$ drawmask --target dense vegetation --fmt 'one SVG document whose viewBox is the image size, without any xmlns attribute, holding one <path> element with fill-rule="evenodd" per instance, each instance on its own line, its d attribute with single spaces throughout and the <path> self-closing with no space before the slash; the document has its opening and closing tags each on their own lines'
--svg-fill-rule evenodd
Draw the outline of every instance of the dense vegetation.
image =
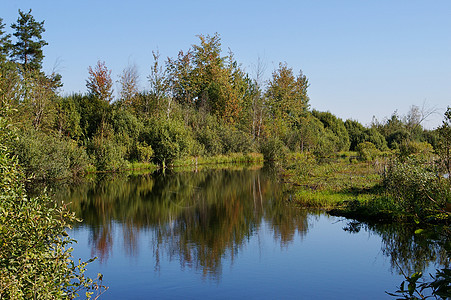
<svg viewBox="0 0 451 300">
<path fill-rule="evenodd" d="M 18 158 L 27 176 L 39 180 L 58 179 L 93 170 L 104 171 L 124 168 L 133 163 L 152 163 L 165 167 L 175 160 L 190 157 L 205 157 L 235 153 L 262 153 L 267 161 L 282 158 L 289 152 L 309 152 L 317 158 L 328 157 L 339 151 L 357 151 L 367 160 L 386 150 L 410 151 L 409 145 L 428 142 L 436 149 L 439 131 L 424 130 L 420 125 L 425 113 L 413 105 L 407 117 L 401 118 L 395 113 L 388 119 L 381 122 L 375 120 L 368 128 L 354 120 L 342 120 L 331 113 L 311 110 L 308 92 L 308 79 L 301 71 L 297 74 L 285 63 L 280 63 L 268 81 L 262 81 L 262 65 L 257 66 L 254 76 L 247 74 L 231 53 L 223 54 L 219 35 L 198 35 L 199 41 L 189 49 L 180 51 L 177 57 L 161 62 L 159 53 L 153 53 L 154 62 L 150 69 L 146 91 L 138 89 L 138 74 L 135 66 L 127 66 L 118 79 L 119 91 L 114 94 L 111 72 L 102 60 L 88 68 L 86 83 L 87 92 L 83 94 L 60 95 L 61 76 L 55 73 L 46 74 L 42 71 L 43 47 L 48 44 L 43 40 L 44 22 L 35 21 L 30 12 L 26 13 L 20 11 L 17 23 L 12 25 L 14 41 L 1 22 L 0 39 L 0 98 L 3 105 L 8 104 L 15 110 L 12 118 L 15 126 L 19 128 L 18 139 L 9 141 L 10 148 Z"/>
<path fill-rule="evenodd" d="M 0 167 L 1 171 L 0 186 L 0 298 L 5 299 L 71 299 L 82 294 L 85 290 L 85 295 L 88 299 L 96 290 L 100 292 L 103 288 L 98 282 L 84 276 L 85 268 L 88 262 L 80 262 L 76 263 L 72 260 L 70 244 L 74 241 L 67 236 L 66 229 L 76 221 L 75 214 L 71 213 L 66 207 L 53 202 L 45 195 L 32 198 L 27 196 L 24 186 L 24 176 L 15 158 L 13 158 L 4 144 L 4 140 L 14 135 L 5 116 L 8 113 L 3 110 L 0 119 Z"/>
<path fill-rule="evenodd" d="M 198 35 L 199 41 L 189 49 L 180 51 L 177 57 L 161 62 L 159 52 L 153 53 L 154 62 L 150 69 L 147 88 L 139 91 L 136 66 L 127 66 L 118 78 L 119 90 L 115 95 L 113 88 L 114 81 L 106 64 L 100 61 L 88 69 L 86 82 L 87 92 L 83 94 L 61 95 L 62 79 L 58 73 L 46 74 L 42 71 L 43 49 L 47 43 L 43 38 L 44 22 L 35 21 L 30 12 L 19 11 L 18 21 L 11 26 L 13 39 L 0 18 L 0 102 L 3 118 L 7 117 L 18 131 L 1 139 L 6 167 L 2 170 L 3 180 L 15 180 L 19 182 L 24 178 L 43 181 L 66 178 L 92 171 L 118 170 L 133 166 L 156 165 L 163 167 L 179 162 L 216 161 L 208 157 L 241 156 L 241 160 L 260 160 L 262 154 L 265 160 L 288 159 L 294 155 L 297 163 L 288 168 L 294 185 L 335 195 L 346 195 L 337 202 L 353 212 L 375 211 L 387 213 L 400 212 L 423 222 L 440 212 L 447 216 L 445 208 L 450 202 L 450 182 L 451 108 L 446 111 L 443 125 L 434 130 L 426 130 L 420 125 L 429 113 L 413 105 L 405 117 L 398 116 L 396 112 L 389 118 L 364 126 L 354 119 L 344 121 L 331 113 L 311 110 L 308 92 L 309 80 L 301 71 L 297 73 L 285 63 L 280 63 L 266 82 L 262 80 L 262 65 L 258 65 L 254 75 L 248 74 L 235 59 L 231 50 L 226 55 L 222 52 L 220 35 Z M 350 176 L 349 186 L 321 186 L 321 172 L 338 175 L 361 170 L 362 164 L 354 164 L 356 160 L 364 161 L 370 170 L 370 185 Z M 347 164 L 338 167 L 324 162 L 340 153 L 352 151 Z M 13 202 L 27 203 L 21 183 L 12 188 L 18 195 Z M 6 155 L 8 151 L 18 159 L 23 171 L 16 171 L 15 160 Z M 305 194 L 297 189 L 294 200 L 299 202 Z M 9 197 L 6 184 L 2 191 L 2 197 Z M 63 219 L 58 228 L 63 228 L 67 224 Z M 358 188 L 352 185 L 356 182 L 363 185 Z M 9 208 L 2 210 L 2 219 Z"/>
</svg>

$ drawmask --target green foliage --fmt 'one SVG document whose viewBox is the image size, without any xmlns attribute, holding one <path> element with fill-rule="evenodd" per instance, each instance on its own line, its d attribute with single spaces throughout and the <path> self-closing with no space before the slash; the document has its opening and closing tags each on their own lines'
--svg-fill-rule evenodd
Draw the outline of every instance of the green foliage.
<svg viewBox="0 0 451 300">
<path fill-rule="evenodd" d="M 87 152 L 94 160 L 96 169 L 104 171 L 107 170 L 117 170 L 126 166 L 126 162 L 124 158 L 126 151 L 126 147 L 117 142 L 114 133 L 111 128 L 106 128 L 103 133 L 100 131 L 95 135 L 93 139 L 88 142 L 87 147 Z"/>
<path fill-rule="evenodd" d="M 423 277 L 422 272 L 416 272 L 410 276 L 402 275 L 406 278 L 401 284 L 398 290 L 394 293 L 386 293 L 395 297 L 403 297 L 397 299 L 407 299 L 411 300 L 432 298 L 433 297 L 436 299 L 447 299 L 451 298 L 451 268 L 443 268 L 436 271 L 435 276 L 431 275 L 431 279 L 428 281 L 420 281 Z"/>
<path fill-rule="evenodd" d="M 430 166 L 423 163 L 415 157 L 408 157 L 404 162 L 395 160 L 389 165 L 384 178 L 384 184 L 389 194 L 404 211 L 417 217 L 423 219 L 431 214 L 444 208 L 446 203 L 451 201 L 450 185 L 448 181 L 440 177 L 432 170 Z"/>
<path fill-rule="evenodd" d="M 196 130 L 196 139 L 204 148 L 204 152 L 208 155 L 216 155 L 220 154 L 224 152 L 222 143 L 221 138 L 219 135 L 219 131 L 215 130 L 217 128 L 212 128 L 209 126 L 205 126 L 207 127 L 203 127 L 198 130 Z"/>
<path fill-rule="evenodd" d="M 433 154 L 433 150 L 434 150 L 430 144 L 426 142 L 419 142 L 411 141 L 409 142 L 405 142 L 400 145 L 399 150 L 399 155 L 398 155 L 401 160 L 404 160 L 406 157 L 414 155 L 415 156 L 419 159 L 424 160 L 429 160 L 431 159 Z"/>
<path fill-rule="evenodd" d="M 10 34 L 5 34 L 7 33 L 3 30 L 5 26 L 5 25 L 2 18 L 0 18 L 0 65 L 4 64 L 8 58 L 11 47 L 11 45 Z"/>
<path fill-rule="evenodd" d="M 301 71 L 297 77 L 293 74 L 293 70 L 285 64 L 280 63 L 278 69 L 273 72 L 272 77 L 269 82 L 265 97 L 265 104 L 271 131 L 278 136 L 282 136 L 288 132 L 290 128 L 298 126 L 300 122 L 300 118 L 305 114 L 309 106 L 309 98 L 307 94 L 307 89 L 309 85 L 307 77 Z"/>
<path fill-rule="evenodd" d="M 320 140 L 324 133 L 324 126 L 320 120 L 315 117 L 310 113 L 307 113 L 301 120 L 297 135 L 295 136 L 299 136 L 298 140 L 294 140 L 293 142 L 298 142 L 299 144 L 300 152 L 305 150 L 313 152 L 316 150 L 320 150 L 319 144 Z M 288 141 L 287 145 L 293 150 L 297 149 L 296 144 L 294 144 L 294 148 L 292 142 Z"/>
<path fill-rule="evenodd" d="M 16 160 L 11 158 L 4 144 L 5 139 L 10 140 L 12 135 L 9 129 L 5 118 L 1 115 L 0 120 L 0 259 L 0 298 L 9 299 L 71 299 L 80 295 L 81 291 L 86 291 L 85 295 L 88 299 L 95 290 L 99 291 L 104 288 L 95 281 L 85 276 L 85 266 L 91 261 L 75 263 L 72 259 L 70 244 L 74 241 L 68 237 L 66 230 L 76 220 L 74 215 L 64 206 L 59 206 L 46 196 L 31 198 L 27 196 L 23 185 L 24 177 L 20 171 Z"/>
<path fill-rule="evenodd" d="M 44 57 L 42 49 L 47 43 L 42 38 L 42 33 L 45 32 L 44 25 L 44 21 L 38 23 L 31 14 L 31 9 L 26 13 L 25 13 L 19 9 L 19 17 L 16 23 L 11 25 L 11 28 L 15 30 L 13 34 L 17 39 L 12 48 L 12 53 L 11 55 L 14 60 L 22 64 L 26 69 L 30 68 L 34 70 L 40 70 L 42 66 L 42 61 Z"/>
<path fill-rule="evenodd" d="M 124 159 L 132 160 L 137 159 L 134 155 L 134 151 L 137 144 L 140 133 L 143 129 L 144 126 L 141 120 L 140 120 L 129 110 L 120 109 L 120 108 L 114 106 L 110 116 L 111 120 L 110 121 L 115 135 L 115 139 L 118 144 L 125 148 Z"/>
<path fill-rule="evenodd" d="M 20 101 L 21 93 L 20 94 L 21 86 L 22 82 L 19 70 L 20 69 L 15 63 L 8 61 L 9 62 L 2 63 L 0 69 L 0 104 L 2 107 L 6 105 L 10 105 L 13 107 L 17 107 Z"/>
<path fill-rule="evenodd" d="M 375 145 L 370 142 L 362 142 L 357 145 L 356 149 L 361 159 L 365 161 L 373 161 L 376 157 L 380 155 L 380 151 L 377 149 Z"/>
<path fill-rule="evenodd" d="M 169 58 L 167 62 L 167 70 L 164 72 L 158 72 L 154 69 L 151 76 L 152 86 L 162 86 L 156 83 L 160 82 L 166 82 L 176 101 L 181 104 L 185 104 L 204 109 L 208 109 L 212 114 L 217 116 L 224 122 L 230 124 L 238 123 L 250 86 L 245 74 L 241 69 L 238 63 L 235 61 L 231 52 L 226 56 L 221 56 L 221 42 L 219 34 L 212 35 L 198 35 L 200 43 L 191 47 L 193 48 L 186 52 L 180 51 L 177 59 L 173 59 Z M 159 77 L 155 74 L 167 75 L 167 80 L 157 80 Z"/>
<path fill-rule="evenodd" d="M 222 143 L 224 146 L 224 153 L 239 153 L 237 152 L 246 153 L 251 152 L 255 149 L 252 141 L 252 137 L 248 134 L 234 128 L 230 128 L 225 127 L 221 134 Z"/>
<path fill-rule="evenodd" d="M 320 112 L 313 109 L 313 115 L 317 118 L 323 123 L 326 130 L 329 130 L 337 137 L 335 145 L 335 151 L 348 151 L 350 146 L 349 136 L 343 121 L 335 116 L 329 112 Z"/>
<path fill-rule="evenodd" d="M 434 140 L 436 138 L 430 135 L 429 132 L 422 128 L 421 123 L 430 113 L 420 111 L 420 108 L 416 106 L 412 106 L 407 115 L 401 118 L 395 111 L 390 118 L 386 118 L 383 122 L 380 123 L 376 120 L 374 120 L 371 128 L 377 130 L 386 140 L 387 144 L 390 149 L 400 149 L 402 145 L 412 141 L 417 142 L 423 142 L 427 140 L 431 143 L 435 144 Z M 378 149 L 383 150 L 383 149 L 378 147 Z"/>
<path fill-rule="evenodd" d="M 350 149 L 348 150 L 354 151 L 357 149 L 357 145 L 363 142 L 370 142 L 375 145 L 377 149 L 383 151 L 387 149 L 387 144 L 385 138 L 374 128 L 366 128 L 357 121 L 353 120 L 346 120 L 344 124 L 349 136 L 350 142 Z"/>
<path fill-rule="evenodd" d="M 337 145 L 341 142 L 339 142 L 339 137 L 338 137 L 330 130 L 325 129 L 327 130 L 323 130 L 322 135 L 318 136 L 317 143 L 314 149 L 313 150 L 314 155 L 317 157 L 321 157 L 322 158 L 327 157 L 340 150 L 339 149 Z"/>
<path fill-rule="evenodd" d="M 270 137 L 260 142 L 260 151 L 263 155 L 265 161 L 278 161 L 284 159 L 288 151 L 288 150 L 282 141 L 276 137 Z"/>
<path fill-rule="evenodd" d="M 33 129 L 18 132 L 18 136 L 10 141 L 11 148 L 18 159 L 25 172 L 26 178 L 32 178 L 36 180 L 59 179 L 66 178 L 83 172 L 90 162 L 84 149 L 78 146 L 76 142 L 67 138 L 44 133 Z"/>
<path fill-rule="evenodd" d="M 94 68 L 90 68 L 87 83 L 89 93 L 85 95 L 80 94 L 64 97 L 59 96 L 60 76 L 56 74 L 46 75 L 38 69 L 26 68 L 10 61 L 2 63 L 0 82 L 0 101 L 12 104 L 15 110 L 14 120 L 26 134 L 32 126 L 36 130 L 34 134 L 50 145 L 56 145 L 58 139 L 70 145 L 64 146 L 58 144 L 61 149 L 73 149 L 74 153 L 84 147 L 97 170 L 115 170 L 124 166 L 129 162 L 147 162 L 151 159 L 161 164 L 191 155 L 198 157 L 261 150 L 269 160 L 282 158 L 287 151 L 311 152 L 318 158 L 332 157 L 335 152 L 355 150 L 360 143 L 373 144 L 379 151 L 386 151 L 388 142 L 390 147 L 399 149 L 402 154 L 420 150 L 412 150 L 406 141 L 420 142 L 427 136 L 419 125 L 421 121 L 418 108 L 414 109 L 403 120 L 395 114 L 382 124 L 375 123 L 371 128 L 366 128 L 356 121 L 348 120 L 344 122 L 329 112 L 309 111 L 308 79 L 301 71 L 297 76 L 286 63 L 280 63 L 264 89 L 261 67 L 254 81 L 246 74 L 230 52 L 225 56 L 222 51 L 220 35 L 198 35 L 199 41 L 186 52 L 180 51 L 177 59 L 170 58 L 162 65 L 159 60 L 159 53 L 153 53 L 154 61 L 149 78 L 150 88 L 148 92 L 138 91 L 136 67 L 128 67 L 120 78 L 121 89 L 119 101 L 113 103 L 111 71 L 100 60 Z M 32 170 L 40 178 L 50 179 L 67 175 L 63 158 L 49 164 L 45 156 L 56 151 L 54 147 L 41 145 L 27 133 L 23 142 L 13 144 L 19 146 L 16 152 L 22 153 L 21 160 L 26 170 Z M 36 42 L 39 34 L 43 32 L 43 22 L 37 23 L 31 15 L 19 11 L 20 17 L 14 28 L 18 31 L 20 22 L 24 22 L 20 28 Z M 0 52 L 19 51 L 19 44 L 11 44 L 0 20 Z M 440 144 L 438 131 L 428 138 L 434 138 L 434 147 Z M 26 139 L 30 139 L 32 145 L 36 144 L 37 150 L 27 148 Z M 370 160 L 377 151 L 361 155 Z M 441 155 L 446 152 L 433 148 Z M 87 155 L 81 155 L 84 161 Z"/>
<path fill-rule="evenodd" d="M 141 143 L 138 143 L 136 147 L 137 149 L 137 157 L 139 161 L 144 162 L 150 162 L 154 154 L 154 152 L 151 146 L 147 145 L 146 141 Z"/>
<path fill-rule="evenodd" d="M 102 122 L 105 122 L 105 118 L 109 115 L 110 108 L 105 101 L 101 101 L 99 98 L 89 95 L 74 94 L 69 97 L 73 99 L 69 100 L 74 102 L 80 116 L 80 126 L 82 131 L 82 135 L 84 139 L 89 139 L 93 137 L 97 132 L 102 125 Z"/>
<path fill-rule="evenodd" d="M 400 129 L 395 131 L 386 137 L 387 143 L 389 148 L 392 149 L 399 149 L 400 147 L 404 142 L 409 140 L 409 134 L 407 130 L 403 129 Z"/>
<path fill-rule="evenodd" d="M 175 159 L 189 155 L 194 144 L 194 140 L 192 136 L 192 132 L 181 122 L 176 120 L 171 120 L 151 119 L 144 129 L 141 135 L 140 140 L 151 146 L 154 152 L 155 159 L 161 164 L 171 163 Z"/>
<path fill-rule="evenodd" d="M 54 129 L 61 135 L 67 136 L 75 140 L 81 139 L 82 134 L 82 129 L 80 125 L 81 116 L 78 104 L 75 99 L 77 99 L 75 95 L 67 97 L 58 97 L 55 102 L 55 116 Z"/>
<path fill-rule="evenodd" d="M 440 158 L 440 164 L 443 169 L 449 174 L 449 178 L 451 178 L 451 107 L 448 107 L 445 113 L 445 117 L 443 122 L 441 126 L 437 129 L 438 133 L 438 141 L 436 150 Z"/>
</svg>

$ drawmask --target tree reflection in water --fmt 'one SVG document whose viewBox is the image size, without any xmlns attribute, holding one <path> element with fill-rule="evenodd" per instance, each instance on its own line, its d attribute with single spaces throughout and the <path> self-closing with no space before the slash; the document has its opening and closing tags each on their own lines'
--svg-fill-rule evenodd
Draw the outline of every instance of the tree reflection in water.
<svg viewBox="0 0 451 300">
<path fill-rule="evenodd" d="M 390 259 L 392 271 L 401 274 L 401 270 L 406 274 L 412 274 L 416 272 L 422 272 L 430 266 L 430 264 L 435 264 L 436 268 L 440 266 L 449 266 L 450 262 L 451 244 L 450 236 L 445 232 L 441 226 L 429 226 L 424 230 L 418 230 L 418 227 L 412 224 L 402 224 L 398 223 L 390 224 L 366 224 L 355 221 L 350 221 L 344 229 L 352 233 L 356 233 L 363 229 L 369 232 L 378 234 L 382 238 L 381 249 L 382 253 Z"/>
<path fill-rule="evenodd" d="M 200 271 L 204 277 L 219 279 L 222 272 L 222 262 L 225 257 L 232 262 L 250 238 L 263 228 L 262 224 L 267 223 L 275 239 L 283 247 L 289 245 L 297 234 L 302 237 L 308 232 L 308 215 L 312 215 L 311 211 L 291 208 L 283 199 L 283 191 L 270 170 L 262 169 L 242 168 L 238 170 L 211 170 L 199 172 L 180 172 L 169 174 L 158 174 L 136 175 L 116 174 L 93 182 L 67 188 L 59 192 L 58 197 L 72 203 L 72 208 L 84 221 L 82 226 L 89 227 L 92 254 L 98 256 L 101 262 L 105 262 L 113 248 L 113 235 L 122 230 L 125 253 L 130 256 L 137 255 L 140 232 L 149 231 L 153 233 L 151 242 L 155 264 L 155 270 L 159 271 L 161 258 L 166 256 L 170 261 L 179 260 L 182 268 L 188 267 Z M 415 235 L 413 227 L 401 225 L 363 225 L 350 222 L 349 232 L 357 232 L 363 228 L 381 236 L 383 241 L 382 248 L 383 253 L 391 257 L 393 269 L 398 264 L 406 271 L 421 271 L 432 261 L 438 260 L 442 265 L 448 263 L 444 244 L 449 245 L 449 240 L 428 238 L 424 235 Z"/>
<path fill-rule="evenodd" d="M 93 255 L 98 256 L 101 262 L 107 260 L 112 247 L 114 230 L 122 226 L 125 252 L 131 256 L 135 255 L 141 230 L 150 230 L 154 231 L 153 252 L 156 262 L 155 269 L 159 269 L 161 256 L 166 255 L 172 260 L 179 259 L 181 266 L 201 270 L 205 277 L 217 278 L 221 273 L 221 262 L 224 257 L 234 258 L 248 239 L 260 229 L 263 220 L 270 224 L 275 237 L 282 245 L 291 242 L 297 232 L 302 235 L 307 232 L 307 215 L 305 211 L 288 209 L 282 198 L 282 191 L 269 173 L 258 169 L 212 170 L 200 172 L 182 172 L 170 174 L 153 174 L 134 176 L 119 175 L 78 186 L 69 187 L 59 193 L 58 197 L 72 203 L 72 209 L 84 220 L 83 225 L 90 228 L 91 235 L 90 239 Z"/>
</svg>

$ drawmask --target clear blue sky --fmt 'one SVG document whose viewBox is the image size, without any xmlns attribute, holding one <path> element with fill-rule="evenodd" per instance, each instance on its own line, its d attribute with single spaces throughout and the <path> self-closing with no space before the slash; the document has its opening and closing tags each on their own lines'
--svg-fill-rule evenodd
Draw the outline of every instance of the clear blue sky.
<svg viewBox="0 0 451 300">
<path fill-rule="evenodd" d="M 259 1 L 215 1 L 211 0 L 149 1 L 139 0 L 119 1 L 100 1 L 0 0 L 0 15 L 8 26 L 17 20 L 19 8 L 25 11 L 31 8 L 37 21 L 45 20 L 45 40 L 50 44 L 44 48 L 44 70 L 49 73 L 54 67 L 63 77 L 63 94 L 86 91 L 85 81 L 88 76 L 87 68 L 102 59 L 111 70 L 115 80 L 128 63 L 137 64 L 141 77 L 141 89 L 148 88 L 147 78 L 152 61 L 152 50 L 159 50 L 162 57 L 175 57 L 180 49 L 186 50 L 198 41 L 195 35 L 220 33 L 224 52 L 229 47 L 243 68 L 250 74 L 259 56 L 266 64 L 266 78 L 270 77 L 272 72 L 279 62 L 285 62 L 297 72 L 301 69 L 309 79 L 311 104 L 312 108 L 331 112 L 344 119 L 351 118 L 368 125 L 374 115 L 380 120 L 396 111 L 403 116 L 412 104 L 439 109 L 439 114 L 432 116 L 426 127 L 431 128 L 440 124 L 446 107 L 451 104 L 451 1 L 447 0 L 391 0 L 365 1 L 361 0 Z"/>
</svg>

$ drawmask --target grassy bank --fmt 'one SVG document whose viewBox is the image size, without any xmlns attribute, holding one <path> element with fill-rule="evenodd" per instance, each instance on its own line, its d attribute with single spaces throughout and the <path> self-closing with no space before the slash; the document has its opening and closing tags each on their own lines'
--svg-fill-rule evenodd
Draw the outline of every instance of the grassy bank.
<svg viewBox="0 0 451 300">
<path fill-rule="evenodd" d="M 259 153 L 231 153 L 226 155 L 222 155 L 199 157 L 190 157 L 182 159 L 178 159 L 174 161 L 171 165 L 173 167 L 194 166 L 199 165 L 226 164 L 237 163 L 263 163 L 263 155 Z"/>
<path fill-rule="evenodd" d="M 450 217 L 446 212 L 430 209 L 428 204 L 424 203 L 420 213 L 414 209 L 406 209 L 406 203 L 395 198 L 384 183 L 384 179 L 387 174 L 386 170 L 389 163 L 388 158 L 382 158 L 369 162 L 363 162 L 356 159 L 354 155 L 350 154 L 319 162 L 313 156 L 297 154 L 293 154 L 286 163 L 282 176 L 282 180 L 285 186 L 289 201 L 301 207 L 312 207 L 324 209 L 334 215 L 369 221 L 408 221 L 440 223 L 449 221 Z"/>
</svg>

